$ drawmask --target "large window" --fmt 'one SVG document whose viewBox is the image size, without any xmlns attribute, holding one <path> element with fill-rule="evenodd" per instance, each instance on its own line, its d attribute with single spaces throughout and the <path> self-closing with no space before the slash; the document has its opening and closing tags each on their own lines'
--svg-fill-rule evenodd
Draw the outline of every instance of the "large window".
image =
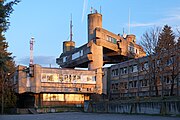
<svg viewBox="0 0 180 120">
<path fill-rule="evenodd" d="M 64 101 L 64 94 L 43 94 L 43 101 Z"/>
<path fill-rule="evenodd" d="M 81 50 L 73 54 L 72 55 L 72 60 L 76 59 L 82 56 L 83 56 L 83 50 Z"/>
<path fill-rule="evenodd" d="M 41 76 L 41 82 L 54 82 L 69 83 L 84 83 L 88 84 L 87 83 L 91 84 L 95 84 L 96 83 L 95 76 L 89 75 L 84 75 L 68 74 L 62 74 L 64 75 L 60 74 L 57 74 L 53 73 L 55 74 L 46 73 L 42 73 Z"/>
<path fill-rule="evenodd" d="M 43 96 L 43 101 L 84 101 L 84 95 L 82 94 L 48 94 L 44 93 Z M 86 99 L 88 99 L 87 97 Z"/>
</svg>

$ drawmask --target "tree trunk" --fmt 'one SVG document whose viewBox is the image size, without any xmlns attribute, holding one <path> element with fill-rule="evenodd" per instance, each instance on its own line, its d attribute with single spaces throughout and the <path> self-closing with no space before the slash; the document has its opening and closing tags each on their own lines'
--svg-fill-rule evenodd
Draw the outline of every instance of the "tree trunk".
<svg viewBox="0 0 180 120">
<path fill-rule="evenodd" d="M 2 90 L 1 101 L 1 114 L 5 113 L 4 112 L 4 85 L 3 74 L 1 75 L 2 77 L 2 85 L 1 83 L 2 87 L 1 85 Z"/>
<path fill-rule="evenodd" d="M 154 78 L 155 82 L 155 93 L 157 97 L 159 95 L 158 90 L 157 80 L 158 79 Z"/>
<path fill-rule="evenodd" d="M 174 86 L 174 78 L 171 83 L 171 87 L 170 96 L 173 96 Z"/>
</svg>

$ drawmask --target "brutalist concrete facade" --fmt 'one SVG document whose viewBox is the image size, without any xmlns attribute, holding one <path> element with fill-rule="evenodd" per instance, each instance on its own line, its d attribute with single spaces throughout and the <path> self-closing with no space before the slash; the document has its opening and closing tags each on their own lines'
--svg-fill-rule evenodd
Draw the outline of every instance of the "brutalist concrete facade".
<svg viewBox="0 0 180 120">
<path fill-rule="evenodd" d="M 78 48 L 74 48 L 73 50 L 65 52 L 62 53 L 59 58 L 56 59 L 56 63 L 62 67 L 63 68 L 71 68 L 80 67 L 87 68 L 90 70 L 95 70 L 96 72 L 96 86 L 98 95 L 103 93 L 102 88 L 103 90 L 102 77 L 103 73 L 102 68 L 104 64 L 108 64 L 117 63 L 133 58 L 137 58 L 142 57 L 146 55 L 142 47 L 137 44 L 136 43 L 136 39 L 135 35 L 127 35 L 123 37 L 121 35 L 117 35 L 109 31 L 102 28 L 102 15 L 96 11 L 95 13 L 92 13 L 88 15 L 88 43 Z"/>
<path fill-rule="evenodd" d="M 32 66 L 31 67 L 33 75 L 29 75 L 29 72 L 30 68 L 25 66 L 19 65 L 15 74 L 14 80 L 15 86 L 16 84 L 15 90 L 18 95 L 18 107 L 46 107 L 51 106 L 51 107 L 55 106 L 74 105 L 78 105 L 83 106 L 84 100 L 89 100 L 91 94 L 95 93 L 96 89 L 96 84 L 95 71 L 86 70 L 82 70 L 66 69 L 41 67 L 41 66 L 36 64 Z"/>
</svg>

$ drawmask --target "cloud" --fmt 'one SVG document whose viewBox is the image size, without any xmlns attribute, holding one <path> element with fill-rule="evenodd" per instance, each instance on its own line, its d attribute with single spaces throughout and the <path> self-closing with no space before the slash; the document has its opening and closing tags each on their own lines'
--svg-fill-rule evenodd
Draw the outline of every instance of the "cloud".
<svg viewBox="0 0 180 120">
<path fill-rule="evenodd" d="M 54 66 L 58 66 L 56 63 L 56 57 L 54 56 L 34 56 L 34 64 L 38 64 L 44 66 L 50 66 L 50 65 Z M 16 64 L 17 64 L 29 65 L 30 58 L 29 57 L 26 57 L 16 60 Z"/>
<path fill-rule="evenodd" d="M 88 3 L 88 0 L 84 0 L 83 6 L 82 17 L 82 23 L 84 20 L 84 18 L 86 11 Z"/>
<path fill-rule="evenodd" d="M 132 27 L 142 27 L 151 26 L 155 25 L 155 23 L 134 23 L 129 25 Z"/>
<path fill-rule="evenodd" d="M 147 23 L 133 23 L 129 26 L 134 27 L 140 27 L 155 26 L 162 26 L 166 24 L 170 25 L 174 27 L 180 24 L 180 8 L 176 8 L 174 9 L 170 11 L 169 10 L 167 14 L 166 12 L 166 15 L 162 18 L 158 20 Z"/>
</svg>

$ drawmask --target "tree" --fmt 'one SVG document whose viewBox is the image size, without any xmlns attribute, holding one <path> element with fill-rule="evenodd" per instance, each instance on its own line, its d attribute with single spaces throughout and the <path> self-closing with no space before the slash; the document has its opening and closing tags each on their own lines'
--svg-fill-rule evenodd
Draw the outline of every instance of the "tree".
<svg viewBox="0 0 180 120">
<path fill-rule="evenodd" d="M 151 94 L 154 90 L 155 88 L 156 96 L 160 94 L 158 92 L 161 88 L 162 94 L 161 93 L 162 96 L 167 95 L 174 95 L 174 91 L 175 81 L 176 80 L 179 73 L 179 55 L 178 50 L 179 52 L 179 47 L 175 47 L 178 46 L 179 42 L 176 44 L 175 40 L 175 36 L 170 26 L 167 25 L 166 24 L 160 33 L 159 30 L 155 29 L 152 29 L 144 34 L 143 35 L 141 44 L 147 52 L 148 56 L 149 67 L 147 71 L 147 76 L 149 80 L 149 91 Z M 158 87 L 160 85 L 159 82 L 160 80 L 162 88 Z M 170 90 L 169 88 L 170 85 Z"/>
<path fill-rule="evenodd" d="M 148 80 L 149 88 L 149 96 L 152 96 L 154 93 L 153 91 L 155 90 L 155 95 L 157 96 L 159 95 L 158 90 L 158 81 L 157 77 L 159 73 L 159 69 L 156 67 L 154 66 L 156 65 L 155 62 L 155 58 L 154 56 L 156 52 L 156 50 L 155 50 L 157 46 L 160 32 L 160 27 L 155 27 L 145 32 L 141 38 L 141 42 L 140 43 L 146 52 L 148 56 L 148 64 L 149 64 L 147 68 L 144 68 L 144 71 L 148 74 L 144 78 Z"/>
<path fill-rule="evenodd" d="M 178 70 L 178 62 L 180 61 L 176 61 L 179 59 L 177 54 L 175 53 L 178 53 L 176 48 L 175 35 L 173 31 L 172 31 L 170 26 L 166 25 L 165 25 L 162 31 L 159 36 L 158 43 L 156 49 L 157 54 L 160 55 L 158 59 L 160 60 L 160 65 L 159 67 L 161 68 L 160 75 L 161 73 L 162 90 L 162 96 L 164 96 L 164 94 L 163 92 L 166 91 L 168 92 L 168 88 L 167 90 L 166 87 L 167 81 L 171 81 L 170 84 L 171 84 L 170 89 L 170 95 L 172 96 L 174 92 L 174 88 L 175 80 L 179 73 Z M 166 94 L 167 96 L 167 93 Z"/>
<path fill-rule="evenodd" d="M 145 32 L 141 38 L 141 42 L 140 43 L 141 45 L 144 49 L 147 55 L 153 55 L 155 53 L 155 49 L 157 46 L 159 35 L 160 31 L 160 27 L 155 27 L 153 28 L 152 28 L 148 31 Z"/>
<path fill-rule="evenodd" d="M 3 115 L 4 109 L 4 107 L 11 106 L 12 101 L 11 100 L 13 96 L 14 98 L 13 93 L 10 78 L 15 69 L 15 65 L 12 57 L 10 52 L 7 51 L 8 46 L 8 42 L 7 44 L 4 34 L 8 29 L 10 25 L 10 21 L 9 20 L 10 14 L 14 11 L 13 6 L 14 5 L 20 2 L 19 0 L 9 1 L 11 2 L 6 2 L 6 0 L 0 0 L 0 82 L 1 92 L 0 90 L 1 96 L 1 112 Z"/>
<path fill-rule="evenodd" d="M 165 25 L 162 31 L 159 35 L 158 42 L 156 48 L 156 49 L 157 54 L 159 51 L 159 53 L 163 52 L 167 50 L 169 50 L 173 48 L 175 44 L 175 36 L 172 30 L 171 31 L 171 27 L 167 25 Z"/>
</svg>

